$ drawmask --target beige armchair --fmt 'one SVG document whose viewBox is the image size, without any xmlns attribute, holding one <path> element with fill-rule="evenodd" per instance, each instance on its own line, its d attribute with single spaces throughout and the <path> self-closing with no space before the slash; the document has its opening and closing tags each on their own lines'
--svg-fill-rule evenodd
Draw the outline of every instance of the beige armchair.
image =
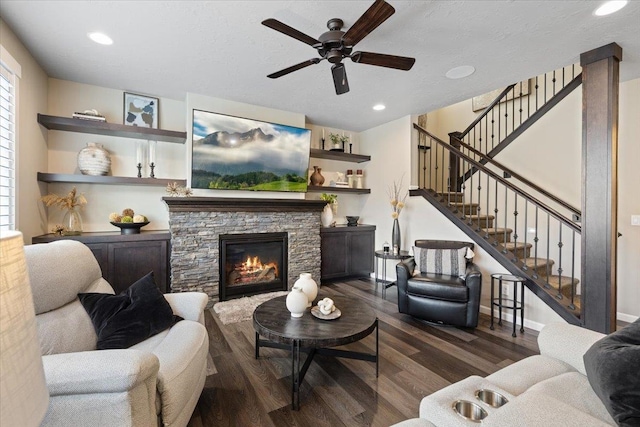
<svg viewBox="0 0 640 427">
<path fill-rule="evenodd" d="M 99 265 L 90 250 L 81 242 L 66 240 L 52 243 L 26 246 L 25 250 L 34 301 L 45 374 L 50 395 L 50 404 L 42 425 L 89 426 L 186 426 L 204 386 L 208 348 L 208 338 L 204 323 L 203 311 L 208 297 L 202 293 L 185 293 L 165 295 L 174 313 L 185 319 L 172 327 L 125 350 L 96 350 L 97 337 L 89 316 L 77 298 L 78 293 L 93 292 L 114 294 L 113 289 L 102 277 Z"/>
</svg>

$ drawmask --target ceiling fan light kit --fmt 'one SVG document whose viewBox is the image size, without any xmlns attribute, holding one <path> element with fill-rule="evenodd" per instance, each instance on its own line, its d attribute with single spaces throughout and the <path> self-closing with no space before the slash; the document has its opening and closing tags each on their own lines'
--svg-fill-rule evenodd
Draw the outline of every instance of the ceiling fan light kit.
<svg viewBox="0 0 640 427">
<path fill-rule="evenodd" d="M 266 76 L 275 79 L 325 60 L 333 64 L 331 68 L 336 94 L 340 95 L 349 91 L 349 86 L 343 59 L 350 58 L 353 62 L 407 71 L 411 69 L 415 62 L 414 58 L 368 52 L 352 52 L 354 46 L 395 13 L 395 9 L 384 0 L 376 0 L 369 8 L 346 32 L 342 30 L 344 23 L 341 19 L 337 18 L 330 19 L 327 23 L 328 30 L 316 39 L 301 32 L 273 18 L 264 20 L 262 24 L 266 26 L 311 46 L 318 51 L 320 58 L 314 58 L 289 67 Z"/>
</svg>

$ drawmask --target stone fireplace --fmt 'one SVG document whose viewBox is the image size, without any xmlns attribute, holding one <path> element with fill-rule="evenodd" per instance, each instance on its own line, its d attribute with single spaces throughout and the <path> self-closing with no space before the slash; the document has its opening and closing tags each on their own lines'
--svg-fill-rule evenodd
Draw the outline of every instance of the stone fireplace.
<svg viewBox="0 0 640 427">
<path fill-rule="evenodd" d="M 286 237 L 286 278 L 282 285 L 282 289 L 290 289 L 301 273 L 307 272 L 312 274 L 313 279 L 320 283 L 321 246 L 320 239 L 320 213 L 326 203 L 322 201 L 298 199 L 254 199 L 245 198 L 163 197 L 169 209 L 169 223 L 171 235 L 171 252 L 170 259 L 172 292 L 200 291 L 207 293 L 211 304 L 221 300 L 220 284 L 221 272 L 221 236 L 264 235 L 272 233 L 283 233 Z M 253 288 L 247 293 L 255 293 Z M 264 274 L 271 276 L 270 271 Z"/>
</svg>

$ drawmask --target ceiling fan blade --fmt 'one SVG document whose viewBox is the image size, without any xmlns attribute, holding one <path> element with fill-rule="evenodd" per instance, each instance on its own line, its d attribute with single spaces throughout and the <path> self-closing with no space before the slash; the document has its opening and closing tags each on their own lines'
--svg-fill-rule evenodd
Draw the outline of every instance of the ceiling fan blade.
<svg viewBox="0 0 640 427">
<path fill-rule="evenodd" d="M 346 72 L 346 70 L 343 63 L 336 63 L 331 67 L 336 93 L 338 95 L 343 94 L 349 92 L 349 87 Z"/>
<path fill-rule="evenodd" d="M 318 40 L 299 31 L 275 19 L 267 19 L 263 21 L 262 20 L 262 24 L 277 31 L 296 39 L 312 46 L 320 43 Z"/>
<path fill-rule="evenodd" d="M 279 71 L 266 76 L 273 79 L 281 77 L 290 73 L 306 67 L 312 65 L 316 64 L 320 62 L 320 58 L 314 58 L 303 62 L 289 67 Z"/>
<path fill-rule="evenodd" d="M 395 9 L 383 0 L 376 0 L 370 7 L 341 38 L 345 45 L 350 46 L 354 46 L 355 45 L 395 13 Z"/>
<path fill-rule="evenodd" d="M 352 61 L 359 63 L 378 66 L 403 70 L 407 71 L 411 69 L 415 62 L 415 58 L 367 52 L 354 52 L 351 56 Z"/>
</svg>

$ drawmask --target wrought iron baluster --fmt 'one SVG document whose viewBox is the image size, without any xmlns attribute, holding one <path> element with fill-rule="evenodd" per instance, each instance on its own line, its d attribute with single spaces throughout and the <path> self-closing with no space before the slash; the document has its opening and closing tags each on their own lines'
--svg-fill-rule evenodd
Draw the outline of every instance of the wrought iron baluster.
<svg viewBox="0 0 640 427">
<path fill-rule="evenodd" d="M 539 208 L 540 207 L 536 206 L 535 213 L 535 220 L 534 250 L 534 265 L 532 277 L 536 279 L 539 277 L 537 273 L 538 245 L 539 241 L 538 232 L 539 220 L 538 222 L 539 216 Z"/>
<path fill-rule="evenodd" d="M 556 93 L 556 72 L 554 69 L 553 74 L 552 84 L 553 92 L 554 97 Z"/>
<path fill-rule="evenodd" d="M 481 173 L 483 172 L 479 172 L 478 177 L 478 185 L 477 189 L 478 201 L 478 208 L 476 211 L 476 231 L 480 231 L 480 219 L 481 205 L 480 207 L 481 193 L 482 186 L 481 183 Z"/>
<path fill-rule="evenodd" d="M 483 141 L 482 134 L 482 122 L 481 120 L 478 124 L 479 130 L 479 144 L 478 151 L 482 151 L 482 139 Z M 480 160 L 479 158 L 478 160 Z M 485 153 L 486 155 L 486 152 Z"/>
<path fill-rule="evenodd" d="M 443 146 L 442 149 L 442 156 L 441 163 L 443 166 L 441 169 L 441 192 L 444 192 L 445 188 L 445 178 L 444 173 L 445 175 L 445 170 L 444 166 L 445 162 L 445 151 L 447 151 Z M 448 183 L 449 180 L 447 178 L 446 182 Z M 443 201 L 444 199 L 444 193 L 443 195 Z"/>
<path fill-rule="evenodd" d="M 501 103 L 498 103 L 497 107 L 498 107 L 497 115 L 498 117 L 498 122 L 497 126 L 498 132 L 497 139 L 498 145 L 501 141 Z"/>
<path fill-rule="evenodd" d="M 539 91 L 538 93 L 539 85 L 538 76 L 536 76 L 535 79 L 535 108 L 534 112 L 538 110 L 538 105 Z"/>
<path fill-rule="evenodd" d="M 576 288 L 575 277 L 575 242 L 576 234 L 575 230 L 572 230 L 572 249 L 571 272 L 571 292 L 569 308 L 573 310 L 577 309 L 576 308 L 575 303 Z"/>
<path fill-rule="evenodd" d="M 518 195 L 514 191 L 514 213 L 513 211 L 514 219 L 514 229 L 513 233 L 514 241 L 513 239 L 514 249 L 514 253 L 513 251 L 514 256 L 512 260 L 514 262 L 518 261 L 517 252 L 518 227 L 517 218 L 518 214 L 517 205 L 517 201 Z"/>
<path fill-rule="evenodd" d="M 547 283 L 546 287 L 550 288 L 549 282 L 550 270 L 551 268 L 549 264 L 550 258 L 550 215 L 551 214 L 547 213 L 547 239 L 546 258 L 545 279 L 546 283 Z"/>
<path fill-rule="evenodd" d="M 547 73 L 545 73 L 544 76 L 544 101 L 543 105 L 546 104 L 547 100 Z"/>
<path fill-rule="evenodd" d="M 435 185 L 433 188 L 436 193 L 439 193 L 440 191 L 438 188 L 438 171 L 439 167 L 438 160 L 438 151 L 440 147 L 440 144 L 436 143 L 435 148 L 436 148 L 435 152 L 436 153 L 431 155 L 434 156 L 435 160 L 435 168 L 433 172 L 433 173 L 435 177 Z"/>
<path fill-rule="evenodd" d="M 499 211 L 498 206 L 498 182 L 499 181 L 495 180 L 495 185 L 494 206 L 494 214 L 495 218 L 494 223 L 493 229 L 494 227 L 494 232 L 497 233 L 498 214 Z M 503 242 L 505 242 L 507 238 L 506 235 L 506 229 L 504 229 L 503 234 Z M 496 236 L 494 240 L 494 246 L 497 246 L 498 236 L 496 233 Z"/>
<path fill-rule="evenodd" d="M 494 124 L 495 126 L 494 112 L 495 106 L 494 109 L 491 110 L 491 141 L 492 149 L 494 148 L 495 144 L 495 138 L 494 140 L 495 133 Z"/>
<path fill-rule="evenodd" d="M 516 86 L 514 85 L 513 89 L 512 87 L 513 95 L 511 103 L 512 109 L 512 115 L 511 113 L 512 119 L 512 126 L 511 131 L 512 133 L 515 129 L 515 109 L 516 97 L 515 88 Z"/>
<path fill-rule="evenodd" d="M 487 213 L 486 214 L 485 229 L 489 229 L 489 206 L 490 182 L 490 178 L 489 174 L 485 174 L 487 175 L 487 179 L 486 192 L 487 193 L 486 198 L 486 205 L 484 205 L 488 208 L 486 209 Z"/>
<path fill-rule="evenodd" d="M 524 245 L 523 258 L 525 261 L 529 254 L 527 253 L 528 235 L 528 199 L 524 198 L 524 226 L 523 230 L 524 236 Z"/>
<path fill-rule="evenodd" d="M 561 299 L 563 298 L 562 293 L 562 274 L 563 270 L 562 265 L 562 250 L 563 246 L 562 237 L 562 230 L 563 224 L 559 221 L 559 231 L 558 254 L 558 270 L 557 268 L 558 276 L 558 292 L 555 298 Z"/>
<path fill-rule="evenodd" d="M 471 174 L 470 177 L 470 209 L 469 214 L 467 218 L 467 224 L 471 225 L 472 223 L 472 216 L 473 214 L 471 210 L 471 206 L 473 205 L 473 192 L 474 188 L 473 183 L 474 175 L 476 174 Z M 470 166 L 471 170 L 473 167 L 471 164 Z"/>
<path fill-rule="evenodd" d="M 506 231 L 507 225 L 507 212 L 508 212 L 507 208 L 508 196 L 508 189 L 509 188 L 505 187 L 504 204 L 504 222 L 503 226 Z M 503 248 L 503 253 L 506 254 L 507 253 L 506 246 L 503 244 L 504 250 Z M 505 241 L 504 243 L 506 243 L 506 239 Z"/>
<path fill-rule="evenodd" d="M 519 125 L 523 124 L 522 123 L 522 118 L 523 108 L 522 104 L 523 96 L 523 85 L 521 80 L 520 84 L 520 88 L 519 107 Z M 527 84 L 528 86 L 528 81 Z"/>
</svg>

